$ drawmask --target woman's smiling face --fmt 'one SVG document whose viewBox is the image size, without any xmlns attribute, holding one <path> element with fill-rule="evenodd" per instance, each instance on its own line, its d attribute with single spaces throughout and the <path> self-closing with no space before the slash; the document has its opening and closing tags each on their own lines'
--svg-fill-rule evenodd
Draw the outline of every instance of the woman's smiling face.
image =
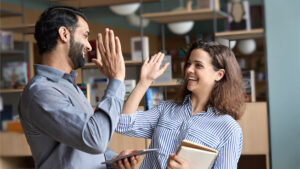
<svg viewBox="0 0 300 169">
<path fill-rule="evenodd" d="M 212 64 L 212 59 L 208 52 L 205 51 L 201 49 L 194 49 L 191 53 L 189 58 L 186 64 L 185 75 L 185 79 L 187 82 L 187 89 L 193 93 L 201 93 L 204 91 L 208 91 L 210 92 L 213 88 L 216 82 L 217 81 L 221 79 L 223 77 L 220 77 L 219 71 L 214 70 L 214 68 Z"/>
</svg>

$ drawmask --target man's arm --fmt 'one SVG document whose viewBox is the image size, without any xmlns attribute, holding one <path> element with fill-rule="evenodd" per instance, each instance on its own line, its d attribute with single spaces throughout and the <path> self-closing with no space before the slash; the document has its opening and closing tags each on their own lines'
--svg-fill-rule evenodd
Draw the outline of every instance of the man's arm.
<svg viewBox="0 0 300 169">
<path fill-rule="evenodd" d="M 30 103 L 28 110 L 24 111 L 24 115 L 33 125 L 52 138 L 58 141 L 75 148 L 90 153 L 103 153 L 105 150 L 112 134 L 118 121 L 118 115 L 122 108 L 124 95 L 124 84 L 118 80 L 112 80 L 109 84 L 105 96 L 95 112 L 92 116 L 77 107 L 75 107 L 70 99 L 63 92 L 53 88 L 48 88 L 41 86 L 41 89 L 33 91 L 33 96 L 28 103 Z"/>
</svg>

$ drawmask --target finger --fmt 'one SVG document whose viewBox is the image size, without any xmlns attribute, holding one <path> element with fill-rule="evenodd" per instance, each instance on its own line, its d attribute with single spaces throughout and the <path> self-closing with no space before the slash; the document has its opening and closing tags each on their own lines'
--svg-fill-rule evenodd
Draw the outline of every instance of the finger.
<svg viewBox="0 0 300 169">
<path fill-rule="evenodd" d="M 141 158 L 140 157 L 139 155 L 136 155 L 135 158 L 137 161 Z"/>
<path fill-rule="evenodd" d="M 157 63 L 162 54 L 160 51 L 155 58 L 154 61 L 154 63 Z"/>
<path fill-rule="evenodd" d="M 120 41 L 119 37 L 115 37 L 116 45 L 116 53 L 121 56 L 122 56 L 122 50 Z"/>
<path fill-rule="evenodd" d="M 110 37 L 109 41 L 110 47 L 110 51 L 112 54 L 116 54 L 115 43 L 115 38 L 113 30 L 110 30 L 109 33 Z"/>
<path fill-rule="evenodd" d="M 145 61 L 144 61 L 143 65 L 147 64 L 149 61 L 149 57 L 146 57 Z"/>
<path fill-rule="evenodd" d="M 99 44 L 98 42 L 98 48 L 101 56 L 104 56 L 106 52 L 105 48 L 104 47 L 102 35 L 100 32 L 98 35 L 98 40 Z"/>
<path fill-rule="evenodd" d="M 150 63 L 156 63 L 154 61 L 158 54 L 156 54 L 152 56 L 149 62 Z"/>
<path fill-rule="evenodd" d="M 101 59 L 102 67 L 104 64 L 107 65 L 107 56 L 105 47 L 103 43 L 103 38 L 101 33 L 99 34 L 98 35 L 98 43 L 99 41 L 98 45 Z"/>
<path fill-rule="evenodd" d="M 119 168 L 117 162 L 116 162 L 112 164 L 112 166 L 114 169 L 118 169 Z"/>
<path fill-rule="evenodd" d="M 176 162 L 180 164 L 182 164 L 186 161 L 177 155 L 174 155 L 172 159 Z"/>
<path fill-rule="evenodd" d="M 98 66 L 96 67 L 102 67 L 103 65 L 102 60 L 100 60 L 93 58 L 92 61 L 93 62 Z"/>
<path fill-rule="evenodd" d="M 105 39 L 105 45 L 106 53 L 109 54 L 110 54 L 109 40 L 109 30 L 107 27 L 106 29 L 105 32 L 106 30 Z"/>
<path fill-rule="evenodd" d="M 103 66 L 103 63 L 96 59 L 92 59 L 92 60 L 97 66 L 101 73 L 105 75 L 106 74 L 105 70 Z"/>
<path fill-rule="evenodd" d="M 164 73 L 167 68 L 169 64 L 169 62 L 165 64 L 164 65 L 159 71 L 159 73 L 160 75 Z"/>
<path fill-rule="evenodd" d="M 177 168 L 179 165 L 180 164 L 176 161 L 172 159 L 171 159 L 169 163 L 169 166 L 172 168 Z"/>
<path fill-rule="evenodd" d="M 118 160 L 117 163 L 118 163 L 118 167 L 121 169 L 125 169 L 125 165 L 124 167 L 122 160 Z"/>
<path fill-rule="evenodd" d="M 126 159 L 123 159 L 123 164 L 124 164 L 126 169 L 130 169 L 131 168 L 130 163 L 128 160 L 128 158 L 124 158 Z"/>
<path fill-rule="evenodd" d="M 137 161 L 135 157 L 131 157 L 130 160 L 131 169 L 132 168 L 134 168 L 137 163 Z"/>
<path fill-rule="evenodd" d="M 157 63 L 161 63 L 163 60 L 165 55 L 166 54 L 162 53 L 161 54 L 158 58 Z"/>
</svg>

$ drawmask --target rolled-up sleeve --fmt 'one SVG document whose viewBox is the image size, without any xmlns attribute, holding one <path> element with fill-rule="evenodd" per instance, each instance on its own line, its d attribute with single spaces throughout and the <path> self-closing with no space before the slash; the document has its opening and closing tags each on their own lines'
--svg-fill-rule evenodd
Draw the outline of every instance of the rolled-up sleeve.
<svg viewBox="0 0 300 169">
<path fill-rule="evenodd" d="M 90 116 L 88 113 L 80 111 L 78 108 L 73 105 L 71 99 L 62 92 L 54 88 L 44 88 L 39 90 L 33 94 L 31 105 L 29 106 L 28 110 L 32 110 L 27 115 L 31 117 L 27 117 L 35 126 L 56 140 L 88 153 L 98 154 L 99 153 L 104 153 L 109 141 L 118 121 L 118 116 L 122 109 L 125 89 L 124 85 L 121 81 L 115 80 L 111 80 L 106 91 L 105 95 L 102 100 L 98 105 L 94 114 Z"/>
</svg>

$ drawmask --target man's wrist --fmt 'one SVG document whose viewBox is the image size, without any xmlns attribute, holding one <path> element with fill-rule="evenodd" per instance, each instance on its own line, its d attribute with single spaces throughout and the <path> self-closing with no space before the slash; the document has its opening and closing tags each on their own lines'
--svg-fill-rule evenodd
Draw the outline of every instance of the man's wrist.
<svg viewBox="0 0 300 169">
<path fill-rule="evenodd" d="M 112 77 L 111 79 L 115 79 L 120 81 L 123 82 L 124 82 L 125 78 L 125 76 L 114 76 L 116 77 Z"/>
</svg>

